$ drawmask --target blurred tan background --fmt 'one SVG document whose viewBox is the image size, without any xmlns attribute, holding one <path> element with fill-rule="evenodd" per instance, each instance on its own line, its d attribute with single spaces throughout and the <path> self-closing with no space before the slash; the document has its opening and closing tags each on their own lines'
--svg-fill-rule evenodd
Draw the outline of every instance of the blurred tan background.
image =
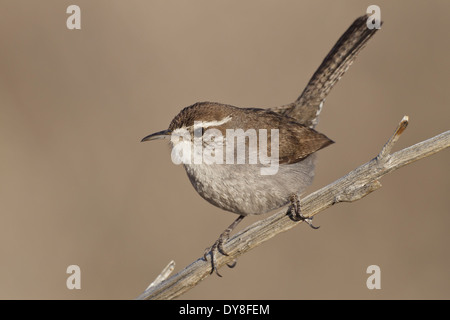
<svg viewBox="0 0 450 320">
<path fill-rule="evenodd" d="M 236 217 L 212 206 L 196 195 L 182 167 L 173 165 L 166 142 L 138 143 L 143 136 L 164 129 L 181 108 L 198 101 L 217 101 L 243 107 L 272 107 L 295 100 L 326 54 L 345 29 L 372 4 L 379 5 L 385 23 L 327 99 L 318 128 L 337 143 L 319 152 L 316 180 L 308 193 L 328 184 L 376 156 L 404 114 L 410 116 L 410 125 L 396 146 L 396 151 L 448 130 L 450 115 L 450 1 L 264 1 L 260 0 L 120 1 L 0 1 L 0 299 L 129 299 L 137 297 L 172 258 L 177 262 L 176 272 L 199 257 Z M 224 278 L 210 277 L 181 298 L 192 299 L 450 299 L 449 166 L 450 154 L 447 150 L 396 171 L 382 179 L 383 188 L 354 204 L 340 204 L 317 215 L 313 223 L 322 226 L 317 232 L 303 225 L 279 236 L 241 257 L 235 269 L 221 269 Z M 66 267 L 74 263 L 81 267 L 81 290 L 66 289 Z M 81 30 L 66 29 L 66 8 L 73 3 L 81 7 Z M 366 289 L 366 267 L 375 264 L 381 267 L 381 290 Z M 259 219 L 254 217 L 245 219 L 240 229 Z"/>
</svg>

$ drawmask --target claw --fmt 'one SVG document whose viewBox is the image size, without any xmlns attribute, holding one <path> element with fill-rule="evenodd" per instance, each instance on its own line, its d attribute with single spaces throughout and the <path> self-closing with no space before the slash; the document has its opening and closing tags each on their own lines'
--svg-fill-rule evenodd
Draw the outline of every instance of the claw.
<svg viewBox="0 0 450 320">
<path fill-rule="evenodd" d="M 217 268 L 215 264 L 214 257 L 215 251 L 219 251 L 220 253 L 220 249 L 218 249 L 218 244 L 219 240 L 217 240 L 213 245 L 212 247 L 208 248 L 205 249 L 204 258 L 206 262 L 208 253 L 211 257 L 211 269 L 210 273 L 211 275 L 214 271 L 217 275 L 217 276 L 221 277 L 223 276 L 219 273 Z"/>
<path fill-rule="evenodd" d="M 316 230 L 320 228 L 320 226 L 314 226 L 312 223 L 312 217 L 305 217 L 301 215 L 301 219 L 302 219 L 312 228 Z"/>
<path fill-rule="evenodd" d="M 222 255 L 226 256 L 230 255 L 224 251 L 223 246 L 223 242 L 225 241 L 224 237 L 221 236 L 216 243 L 217 243 L 217 249 Z M 228 240 L 228 236 L 227 239 L 225 240 Z"/>
<path fill-rule="evenodd" d="M 218 239 L 211 247 L 206 249 L 203 256 L 205 261 L 207 261 L 208 253 L 211 257 L 211 275 L 214 271 L 219 277 L 223 277 L 219 273 L 214 261 L 215 252 L 217 251 L 226 257 L 230 255 L 224 251 L 223 244 L 228 239 L 231 232 L 236 226 L 245 216 L 241 215 L 220 235 Z M 233 268 L 236 264 L 236 260 L 231 264 L 226 263 L 228 267 Z"/>
<path fill-rule="evenodd" d="M 293 194 L 290 198 L 291 204 L 289 211 L 288 210 L 290 217 L 293 221 L 303 221 L 307 223 L 311 228 L 315 229 L 319 229 L 320 227 L 321 226 L 317 226 L 317 227 L 312 224 L 312 217 L 307 217 L 305 216 L 301 213 L 300 202 L 297 195 Z"/>
</svg>

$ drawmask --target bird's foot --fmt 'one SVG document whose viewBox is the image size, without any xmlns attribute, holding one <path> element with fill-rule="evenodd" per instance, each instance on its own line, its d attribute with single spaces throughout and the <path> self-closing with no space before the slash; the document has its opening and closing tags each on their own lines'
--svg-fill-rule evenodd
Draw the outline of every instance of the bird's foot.
<svg viewBox="0 0 450 320">
<path fill-rule="evenodd" d="M 288 213 L 290 217 L 293 221 L 303 221 L 307 223 L 311 228 L 315 229 L 319 229 L 319 226 L 315 227 L 312 223 L 312 217 L 308 217 L 304 216 L 301 212 L 300 206 L 300 202 L 297 195 L 293 194 L 290 198 L 291 205 L 290 206 Z"/>
<path fill-rule="evenodd" d="M 218 271 L 215 261 L 215 256 L 216 252 L 218 252 L 225 256 L 228 256 L 228 253 L 225 252 L 223 248 L 223 244 L 227 239 L 228 241 L 228 236 L 221 234 L 218 240 L 210 247 L 205 249 L 204 255 L 203 256 L 206 262 L 207 260 L 208 253 L 211 257 L 211 271 L 210 273 L 211 275 L 214 271 L 219 277 L 223 277 L 222 276 Z M 227 263 L 228 268 L 234 268 L 236 264 L 236 260 L 234 260 L 231 264 Z"/>
<path fill-rule="evenodd" d="M 219 277 L 223 277 L 219 273 L 215 261 L 215 254 L 217 250 L 220 253 L 225 256 L 229 256 L 229 254 L 224 250 L 223 245 L 229 238 L 231 232 L 236 226 L 246 216 L 240 215 L 219 237 L 217 241 L 209 248 L 206 248 L 203 256 L 206 262 L 207 260 L 208 253 L 211 257 L 211 275 L 214 271 Z M 234 268 L 236 264 L 236 259 L 231 263 L 227 263 L 227 267 Z"/>
</svg>

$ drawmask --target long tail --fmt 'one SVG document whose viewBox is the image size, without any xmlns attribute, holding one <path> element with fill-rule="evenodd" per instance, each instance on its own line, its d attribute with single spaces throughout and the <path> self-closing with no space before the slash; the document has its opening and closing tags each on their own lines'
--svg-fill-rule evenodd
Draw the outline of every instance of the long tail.
<svg viewBox="0 0 450 320">
<path fill-rule="evenodd" d="M 318 117 L 322 108 L 323 102 L 330 91 L 348 69 L 367 42 L 377 31 L 376 27 L 370 30 L 367 26 L 367 21 L 370 15 L 365 15 L 356 19 L 343 35 L 339 39 L 325 58 L 317 70 L 313 75 L 303 92 L 296 101 L 290 104 L 269 109 L 281 114 L 292 117 L 307 127 L 314 128 L 318 121 Z"/>
</svg>

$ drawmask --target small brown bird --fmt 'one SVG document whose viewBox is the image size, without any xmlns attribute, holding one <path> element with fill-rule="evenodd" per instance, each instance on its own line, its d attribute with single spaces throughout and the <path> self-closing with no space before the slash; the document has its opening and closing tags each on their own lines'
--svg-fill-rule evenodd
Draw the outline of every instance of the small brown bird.
<svg viewBox="0 0 450 320">
<path fill-rule="evenodd" d="M 369 17 L 365 15 L 357 19 L 340 38 L 319 67 L 298 99 L 290 104 L 270 109 L 240 108 L 225 104 L 210 102 L 200 102 L 185 108 L 172 120 L 168 129 L 147 136 L 141 141 L 148 141 L 158 139 L 170 139 L 172 147 L 172 160 L 178 163 L 182 163 L 193 186 L 200 196 L 215 206 L 239 215 L 237 219 L 222 233 L 212 247 L 205 251 L 204 258 L 210 253 L 212 270 L 220 276 L 214 262 L 215 251 L 227 256 L 222 246 L 236 226 L 245 216 L 262 214 L 290 204 L 288 212 L 293 220 L 304 220 L 315 229 L 310 219 L 301 214 L 299 196 L 312 181 L 314 176 L 315 152 L 333 143 L 328 137 L 314 130 L 325 99 L 330 90 L 346 71 L 369 39 L 374 35 L 377 29 L 369 29 L 366 24 Z"/>
</svg>

